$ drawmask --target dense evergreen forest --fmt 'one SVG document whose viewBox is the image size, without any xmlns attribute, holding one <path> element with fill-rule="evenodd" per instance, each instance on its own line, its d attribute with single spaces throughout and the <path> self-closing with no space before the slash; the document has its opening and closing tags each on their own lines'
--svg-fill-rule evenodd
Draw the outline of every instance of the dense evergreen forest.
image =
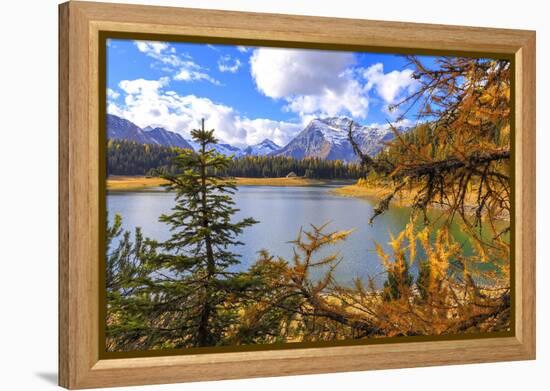
<svg viewBox="0 0 550 391">
<path fill-rule="evenodd" d="M 164 172 L 174 173 L 177 169 L 174 163 L 174 159 L 182 150 L 174 147 L 168 147 L 151 144 L 141 144 L 133 141 L 119 140 L 109 140 L 107 147 L 107 169 L 109 175 L 147 175 L 154 170 L 160 169 Z"/>
<path fill-rule="evenodd" d="M 303 176 L 307 178 L 324 179 L 358 179 L 364 175 L 364 171 L 359 163 L 347 163 L 337 160 L 324 160 L 319 158 L 295 159 L 289 157 L 277 156 L 251 156 L 241 158 L 233 159 L 226 170 L 221 174 L 236 177 L 283 177 L 292 172 L 299 176 Z"/>
<path fill-rule="evenodd" d="M 360 164 L 311 158 L 298 160 L 289 157 L 275 156 L 249 156 L 232 159 L 226 167 L 218 170 L 217 174 L 226 176 L 260 178 L 266 177 L 273 178 L 285 177 L 292 171 L 298 176 L 317 179 L 357 179 L 364 176 L 365 172 Z M 144 144 L 123 140 L 110 140 L 107 149 L 108 171 L 109 175 L 139 175 L 156 176 L 170 174 L 176 174 L 178 169 L 173 159 L 183 151 L 178 148 Z"/>
</svg>

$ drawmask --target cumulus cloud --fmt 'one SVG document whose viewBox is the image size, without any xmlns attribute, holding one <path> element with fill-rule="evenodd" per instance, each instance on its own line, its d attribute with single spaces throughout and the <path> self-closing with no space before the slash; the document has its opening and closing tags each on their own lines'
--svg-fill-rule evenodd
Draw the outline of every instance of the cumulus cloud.
<svg viewBox="0 0 550 391">
<path fill-rule="evenodd" d="M 147 41 L 134 41 L 135 44 L 139 51 L 156 60 L 163 65 L 162 69 L 175 74 L 174 80 L 185 81 L 207 81 L 216 85 L 221 85 L 221 83 L 207 73 L 207 69 L 202 67 L 194 62 L 191 57 L 185 54 L 179 54 L 174 47 L 165 42 Z"/>
<path fill-rule="evenodd" d="M 119 87 L 128 94 L 126 99 L 130 98 L 137 94 L 146 95 L 154 93 L 162 87 L 166 86 L 169 82 L 169 77 L 163 77 L 158 80 L 146 80 L 141 78 L 133 80 L 124 80 L 119 83 Z"/>
<path fill-rule="evenodd" d="M 119 93 L 111 89 L 112 88 L 107 88 L 107 96 L 109 99 L 116 100 L 120 95 Z"/>
<path fill-rule="evenodd" d="M 265 95 L 274 99 L 283 99 L 287 102 L 286 110 L 297 113 L 303 117 L 311 114 L 335 116 L 333 115 L 349 114 L 358 118 L 366 118 L 368 111 L 368 98 L 366 92 L 350 70 L 355 61 L 353 53 L 297 49 L 259 48 L 254 51 L 250 59 L 251 73 L 258 90 Z"/>
<path fill-rule="evenodd" d="M 245 53 L 249 51 L 249 48 L 248 48 L 244 46 L 237 46 L 237 50 L 242 53 Z"/>
<path fill-rule="evenodd" d="M 205 118 L 208 127 L 216 129 L 216 136 L 225 142 L 238 146 L 252 145 L 268 138 L 282 145 L 287 143 L 295 134 L 301 130 L 301 125 L 288 122 L 257 118 L 253 119 L 241 116 L 236 110 L 229 106 L 214 102 L 208 98 L 198 97 L 194 95 L 180 95 L 174 91 L 167 90 L 169 78 L 162 78 L 158 80 L 137 79 L 133 80 L 124 80 L 119 83 L 119 87 L 124 95 L 124 104 L 109 100 L 107 109 L 110 114 L 118 115 L 131 121 L 142 127 L 151 126 L 155 127 L 159 126 L 181 134 L 189 139 L 190 130 L 197 127 L 201 118 Z"/>
<path fill-rule="evenodd" d="M 367 90 L 374 89 L 378 95 L 380 97 L 388 104 L 394 104 L 398 102 L 404 92 L 412 93 L 417 86 L 417 81 L 411 77 L 414 71 L 410 69 L 406 69 L 399 71 L 395 70 L 388 73 L 384 73 L 383 63 L 377 63 L 364 70 L 363 71 L 363 76 L 367 82 L 366 87 Z"/>
<path fill-rule="evenodd" d="M 221 56 L 218 60 L 218 68 L 221 72 L 225 72 L 236 73 L 241 66 L 242 65 L 240 60 L 236 58 L 233 58 L 229 55 L 223 55 L 225 56 Z"/>
<path fill-rule="evenodd" d="M 252 75 L 260 92 L 271 98 L 280 98 L 289 96 L 318 94 L 322 93 L 327 89 L 334 91 L 342 90 L 344 80 L 340 75 L 354 62 L 353 53 L 337 52 L 329 52 L 313 50 L 270 48 L 259 48 L 254 51 L 250 59 Z"/>
<path fill-rule="evenodd" d="M 239 127 L 246 131 L 246 140 L 245 144 L 252 145 L 259 143 L 267 138 L 270 139 L 279 145 L 284 146 L 294 138 L 303 128 L 302 124 L 258 118 L 257 119 L 239 118 L 237 123 Z"/>
<path fill-rule="evenodd" d="M 368 112 L 369 100 L 359 82 L 355 80 L 348 80 L 342 88 L 342 90 L 338 92 L 328 89 L 317 95 L 301 95 L 290 98 L 285 109 L 297 113 L 303 116 L 314 113 L 318 113 L 323 116 L 336 116 L 344 114 L 349 114 L 354 117 L 359 118 L 366 118 Z"/>
<path fill-rule="evenodd" d="M 356 68 L 354 54 L 347 52 L 333 52 L 298 49 L 259 48 L 254 50 L 250 58 L 251 75 L 259 92 L 266 96 L 276 100 L 280 99 L 286 102 L 284 109 L 298 114 L 303 119 L 319 116 L 328 116 L 349 115 L 358 119 L 367 119 L 370 99 L 377 96 L 383 103 L 382 110 L 391 116 L 397 115 L 388 111 L 388 106 L 397 103 L 408 93 L 414 92 L 418 84 L 412 77 L 412 69 L 395 70 L 384 74 L 383 64 L 378 63 L 366 68 Z"/>
</svg>

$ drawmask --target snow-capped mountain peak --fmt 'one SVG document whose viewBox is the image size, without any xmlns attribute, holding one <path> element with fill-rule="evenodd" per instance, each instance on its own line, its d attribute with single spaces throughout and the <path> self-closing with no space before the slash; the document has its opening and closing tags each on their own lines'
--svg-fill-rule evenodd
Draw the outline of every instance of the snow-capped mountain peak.
<svg viewBox="0 0 550 391">
<path fill-rule="evenodd" d="M 339 145 L 348 141 L 348 131 L 351 119 L 344 117 L 329 117 L 331 118 L 320 119 L 316 119 L 312 120 L 308 127 L 311 127 L 313 131 L 317 131 L 321 132 L 323 136 L 328 142 Z"/>
<path fill-rule="evenodd" d="M 228 156 L 240 157 L 244 154 L 242 149 L 239 148 L 226 143 L 219 143 L 217 144 L 210 144 L 207 150 L 214 150 L 221 154 Z M 189 143 L 195 151 L 199 151 L 200 147 L 199 143 L 193 140 L 190 140 Z"/>
<path fill-rule="evenodd" d="M 243 151 L 245 155 L 258 156 L 263 156 L 267 155 L 272 154 L 280 149 L 281 147 L 271 140 L 266 138 L 259 143 L 246 147 Z"/>
<path fill-rule="evenodd" d="M 318 118 L 311 121 L 304 130 L 297 135 L 294 139 L 277 153 L 277 155 L 293 157 L 299 159 L 310 157 L 314 157 L 331 160 L 357 161 L 357 157 L 354 152 L 348 137 L 348 131 L 352 120 L 345 117 L 331 117 L 327 118 Z M 387 127 L 363 126 L 354 122 L 352 131 L 355 140 L 363 152 L 369 155 L 373 156 L 381 150 L 386 142 L 393 138 L 393 132 Z"/>
</svg>

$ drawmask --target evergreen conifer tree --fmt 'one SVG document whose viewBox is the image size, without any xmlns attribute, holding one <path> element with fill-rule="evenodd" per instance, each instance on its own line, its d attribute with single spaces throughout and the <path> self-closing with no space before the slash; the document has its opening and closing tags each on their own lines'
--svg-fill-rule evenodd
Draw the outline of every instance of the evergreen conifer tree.
<svg viewBox="0 0 550 391">
<path fill-rule="evenodd" d="M 205 130 L 203 118 L 201 128 L 192 131 L 191 136 L 198 145 L 198 151 L 185 150 L 175 159 L 179 174 L 164 176 L 169 181 L 167 188 L 176 193 L 176 203 L 170 214 L 160 216 L 160 220 L 170 226 L 171 236 L 167 241 L 159 244 L 159 253 L 157 259 L 158 274 L 164 277 L 161 284 L 156 284 L 162 297 L 159 310 L 163 317 L 158 322 L 172 347 L 211 346 L 223 344 L 223 338 L 236 320 L 235 300 L 230 300 L 241 281 L 237 273 L 231 272 L 231 266 L 239 263 L 238 256 L 233 251 L 234 246 L 243 244 L 237 238 L 244 228 L 258 222 L 249 217 L 235 223 L 230 219 L 237 211 L 232 196 L 236 190 L 235 183 L 215 174 L 224 171 L 231 162 L 231 158 L 216 152 L 211 146 L 217 143 L 213 130 Z"/>
<path fill-rule="evenodd" d="M 112 223 L 107 227 L 106 234 L 106 302 L 106 350 L 111 351 L 119 351 L 132 350 L 150 347 L 146 344 L 154 343 L 154 339 L 149 337 L 152 322 L 150 316 L 154 303 L 146 288 L 151 286 L 150 271 L 148 267 L 147 259 L 154 255 L 154 250 L 143 236 L 140 228 L 136 227 L 132 238 L 131 231 L 122 230 L 122 216 L 116 214 Z"/>
</svg>

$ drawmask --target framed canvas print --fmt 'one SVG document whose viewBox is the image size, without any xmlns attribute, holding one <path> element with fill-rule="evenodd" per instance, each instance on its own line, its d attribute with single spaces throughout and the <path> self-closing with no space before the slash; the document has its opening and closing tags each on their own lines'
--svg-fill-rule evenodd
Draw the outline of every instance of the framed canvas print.
<svg viewBox="0 0 550 391">
<path fill-rule="evenodd" d="M 525 31 L 79 2 L 60 4 L 60 385 L 69 388 L 84 388 L 527 359 L 535 358 L 535 33 Z"/>
</svg>

